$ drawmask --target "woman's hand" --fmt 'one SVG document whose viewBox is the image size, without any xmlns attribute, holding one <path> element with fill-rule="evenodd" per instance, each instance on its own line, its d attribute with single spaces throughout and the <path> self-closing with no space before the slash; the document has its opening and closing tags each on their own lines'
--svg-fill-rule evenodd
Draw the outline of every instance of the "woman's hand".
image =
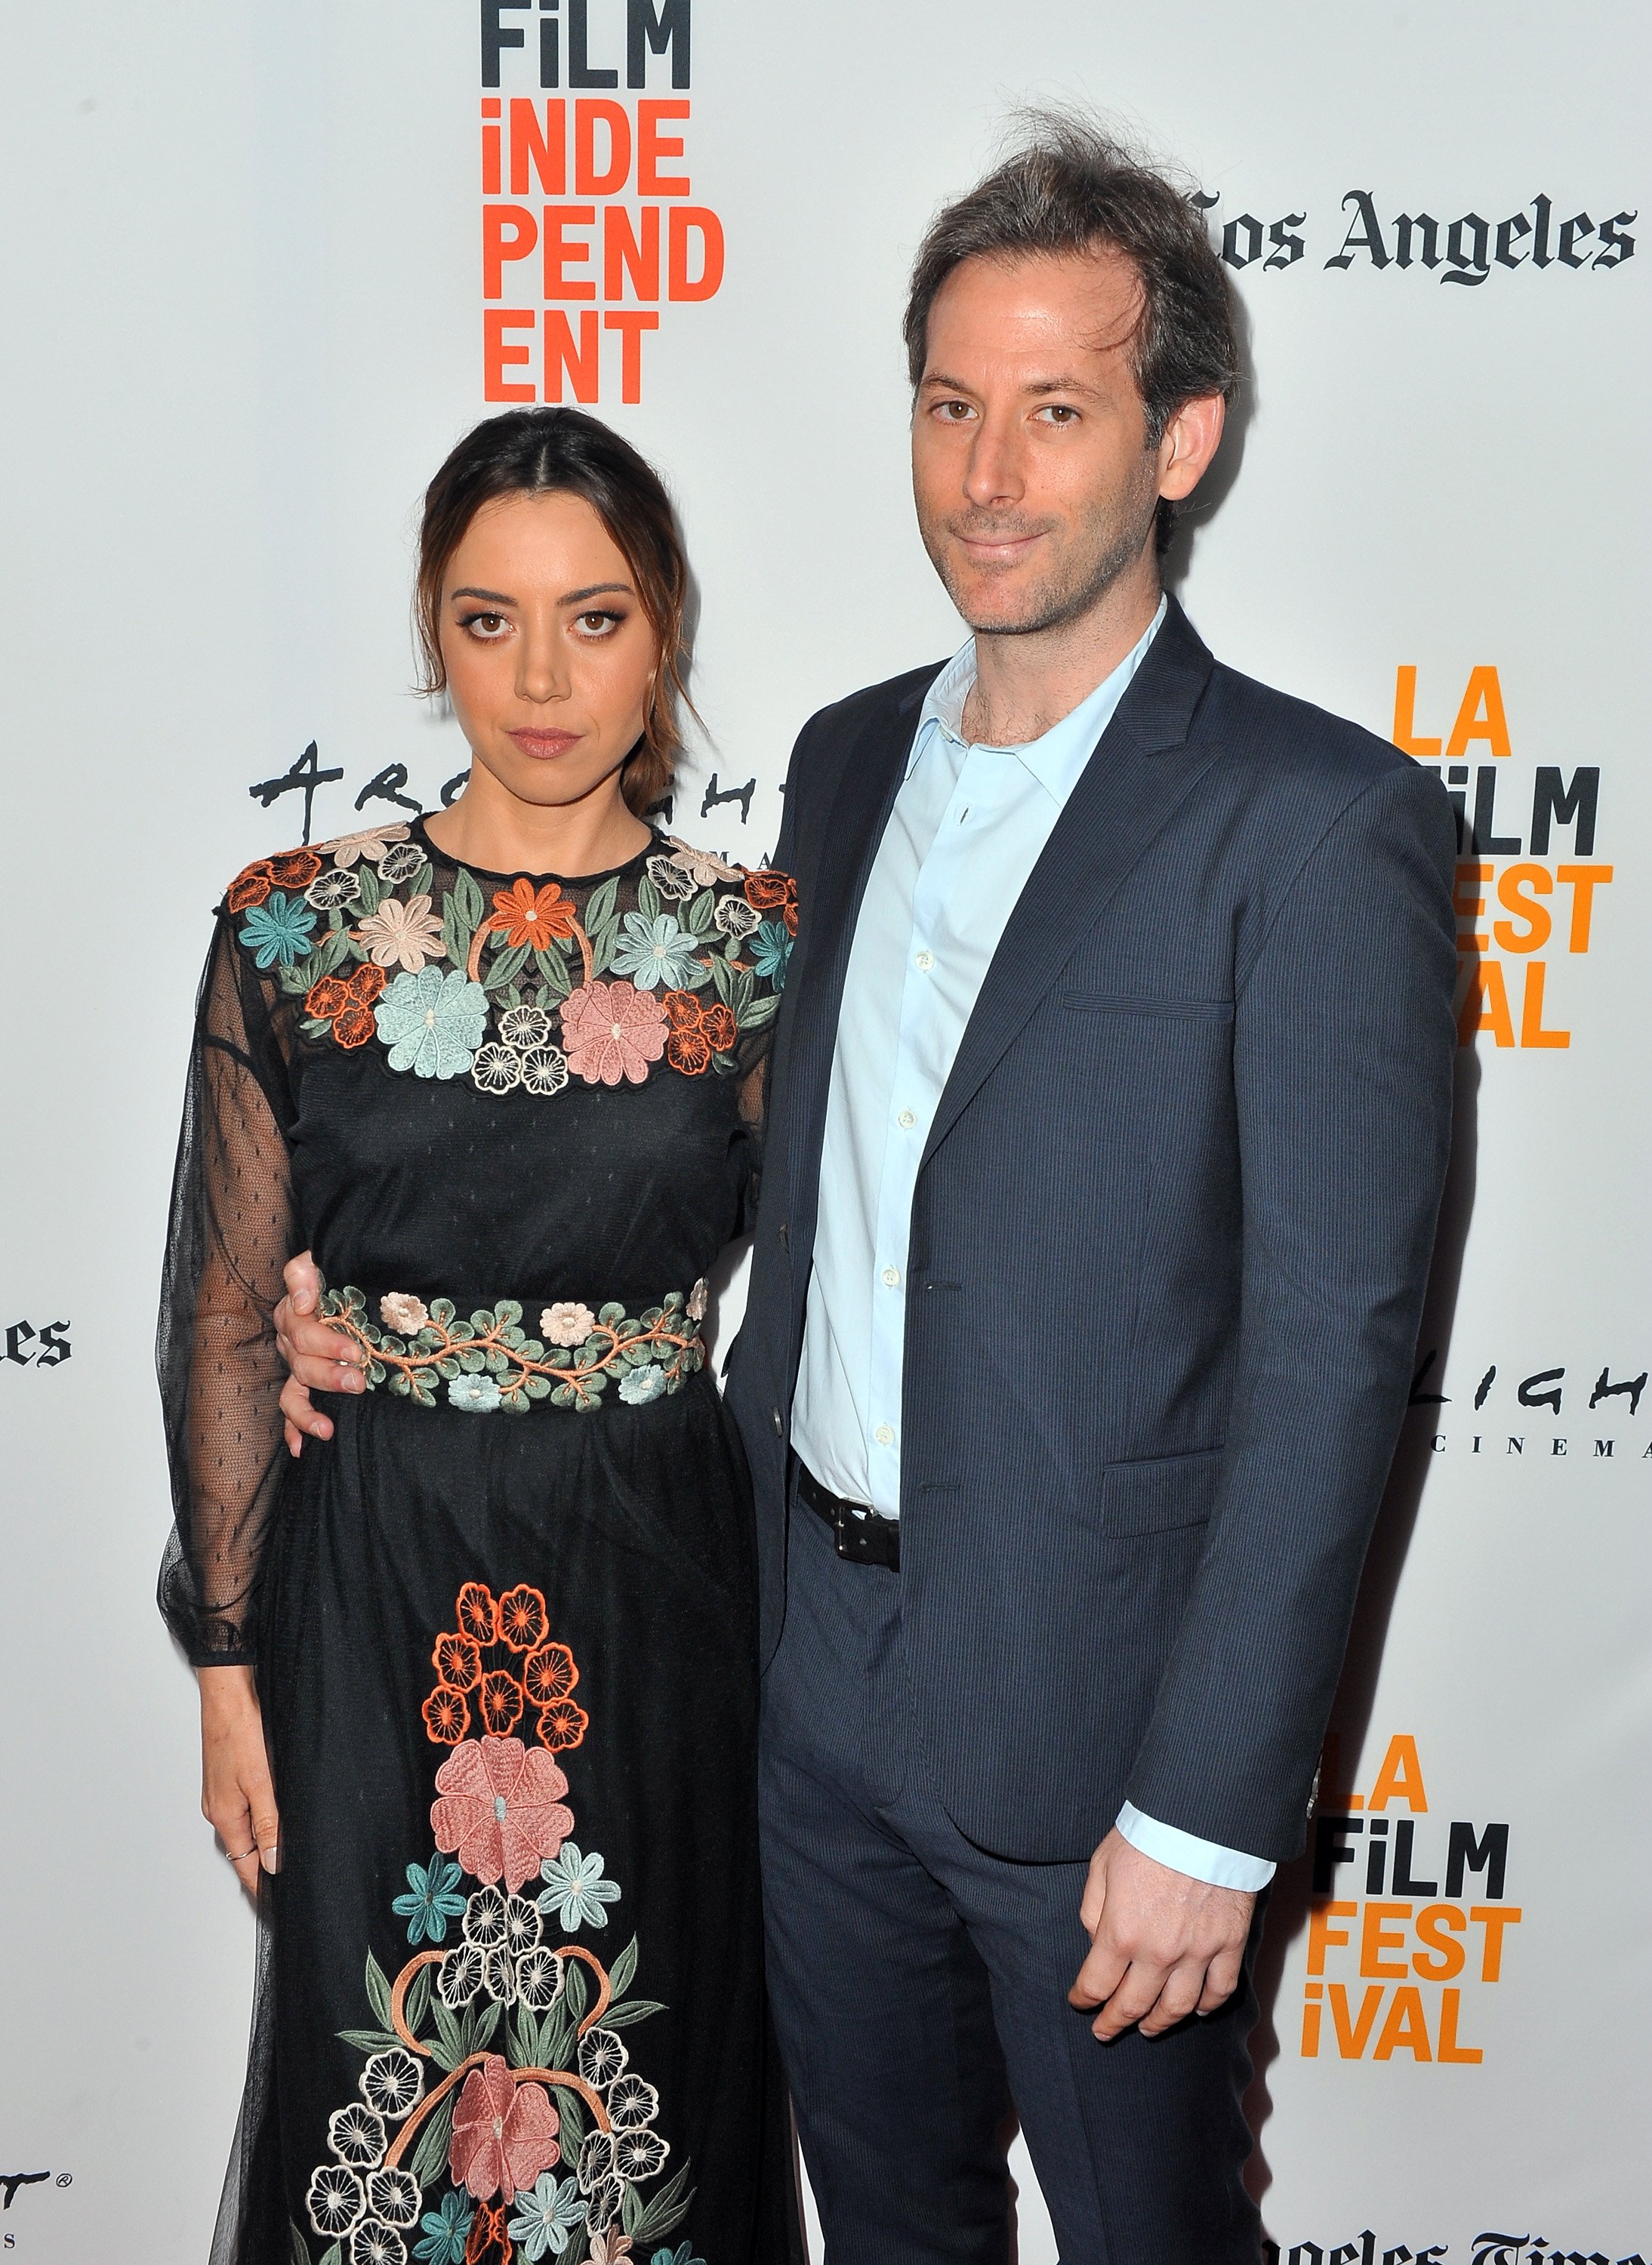
<svg viewBox="0 0 1652 2265">
<path fill-rule="evenodd" d="M 278 1868 L 279 1820 L 265 1742 L 261 1712 L 250 1667 L 237 1666 L 198 1669 L 202 1730 L 202 1811 L 215 1831 L 243 1887 L 255 1893 L 260 1867 L 272 1874 Z"/>
<path fill-rule="evenodd" d="M 301 1454 L 305 1436 L 329 1440 L 334 1432 L 331 1420 L 314 1408 L 309 1392 L 359 1393 L 365 1389 L 362 1354 L 354 1342 L 317 1318 L 322 1278 L 308 1250 L 287 1262 L 283 1271 L 286 1293 L 274 1311 L 278 1348 L 290 1373 L 280 1395 L 286 1443 L 293 1457 Z"/>
</svg>

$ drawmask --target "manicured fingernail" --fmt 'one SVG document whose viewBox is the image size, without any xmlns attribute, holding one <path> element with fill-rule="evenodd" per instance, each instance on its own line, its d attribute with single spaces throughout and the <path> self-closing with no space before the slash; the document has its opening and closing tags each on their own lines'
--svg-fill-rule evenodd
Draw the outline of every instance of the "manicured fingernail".
<svg viewBox="0 0 1652 2265">
<path fill-rule="evenodd" d="M 274 1845 L 261 1852 L 261 1861 L 264 1870 L 272 1875 L 275 1873 L 279 1867 L 279 1859 L 278 1849 Z"/>
</svg>

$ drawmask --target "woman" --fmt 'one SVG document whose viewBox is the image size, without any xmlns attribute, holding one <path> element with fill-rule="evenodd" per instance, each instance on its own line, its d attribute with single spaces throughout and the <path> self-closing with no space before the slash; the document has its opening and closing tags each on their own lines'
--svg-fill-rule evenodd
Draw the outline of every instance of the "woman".
<svg viewBox="0 0 1652 2265">
<path fill-rule="evenodd" d="M 205 975 L 173 1211 L 161 1352 L 178 1509 L 162 1606 L 200 1673 L 206 1812 L 268 1915 L 247 2088 L 213 2257 L 243 2265 L 655 2259 L 763 2265 L 792 2254 L 796 2221 L 784 2106 L 767 2042 L 753 1816 L 754 1658 L 749 1510 L 739 1448 L 703 1366 L 704 1277 L 750 1202 L 764 1062 L 796 915 L 789 885 L 673 843 L 644 821 L 671 782 L 687 570 L 665 491 L 636 452 L 592 418 L 547 409 L 494 417 L 461 442 L 426 493 L 416 605 L 429 690 L 447 692 L 474 755 L 468 787 L 448 811 L 251 864 L 226 893 Z M 282 1454 L 273 1313 L 287 1256 L 309 1242 L 330 1285 L 324 1307 L 366 1368 L 360 1395 L 337 1399 L 331 1444 L 295 1464 Z"/>
</svg>

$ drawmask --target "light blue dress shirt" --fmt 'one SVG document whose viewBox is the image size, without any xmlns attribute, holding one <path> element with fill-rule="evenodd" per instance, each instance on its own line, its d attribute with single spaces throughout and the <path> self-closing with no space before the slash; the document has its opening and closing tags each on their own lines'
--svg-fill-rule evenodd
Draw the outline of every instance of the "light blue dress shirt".
<svg viewBox="0 0 1652 2265">
<path fill-rule="evenodd" d="M 870 871 L 848 962 L 835 1043 L 821 1164 L 819 1208 L 791 1434 L 798 1456 L 825 1487 L 891 1518 L 899 1517 L 907 1248 L 916 1174 L 936 1107 L 1002 931 L 1070 795 L 1164 619 L 1163 601 L 1146 633 L 1118 666 L 1068 716 L 1034 742 L 1008 748 L 971 744 L 963 734 L 964 709 L 976 675 L 972 639 L 941 672 L 925 700 L 900 788 Z M 1162 1825 L 1125 1804 L 1117 1824 L 1135 1846 L 1174 1868 L 1219 1884 L 1257 1890 L 1272 1875 L 1273 1865 Z"/>
</svg>

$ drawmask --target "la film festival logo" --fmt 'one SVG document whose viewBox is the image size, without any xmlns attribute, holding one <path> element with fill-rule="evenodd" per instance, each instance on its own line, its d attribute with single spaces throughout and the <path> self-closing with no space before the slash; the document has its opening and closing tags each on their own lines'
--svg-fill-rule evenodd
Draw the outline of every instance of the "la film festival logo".
<svg viewBox="0 0 1652 2265">
<path fill-rule="evenodd" d="M 1453 903 L 1458 918 L 1459 1044 L 1471 1046 L 1484 1034 L 1496 1049 L 1566 1050 L 1571 1046 L 1575 962 L 1589 955 L 1599 932 L 1600 892 L 1612 885 L 1615 868 L 1601 859 L 1601 765 L 1522 761 L 1517 755 L 1497 666 L 1471 666 L 1463 682 L 1420 683 L 1417 666 L 1401 665 L 1396 673 L 1392 739 L 1404 753 L 1442 774 L 1456 816 L 1459 852 Z"/>
<path fill-rule="evenodd" d="M 662 309 L 711 300 L 723 282 L 726 246 L 719 215 L 695 200 L 690 160 L 691 0 L 480 0 L 480 141 L 484 397 L 491 403 L 641 401 L 647 336 L 659 329 Z"/>
<path fill-rule="evenodd" d="M 1215 215 L 1220 195 L 1199 193 L 1190 201 L 1209 215 L 1213 241 L 1229 267 L 1267 274 L 1301 266 L 1395 277 L 1409 275 L 1470 288 L 1522 272 L 1525 275 L 1613 273 L 1635 254 L 1635 237 L 1627 232 L 1638 218 L 1638 210 L 1623 209 L 1597 220 L 1584 208 L 1570 211 L 1546 193 L 1536 193 L 1522 209 L 1492 221 L 1473 209 L 1445 221 L 1422 208 L 1403 212 L 1367 189 L 1350 189 L 1342 198 L 1335 224 L 1336 246 L 1321 261 L 1321 243 L 1309 249 L 1309 212 L 1305 208 L 1267 222 L 1247 211 L 1224 220 Z"/>
</svg>

